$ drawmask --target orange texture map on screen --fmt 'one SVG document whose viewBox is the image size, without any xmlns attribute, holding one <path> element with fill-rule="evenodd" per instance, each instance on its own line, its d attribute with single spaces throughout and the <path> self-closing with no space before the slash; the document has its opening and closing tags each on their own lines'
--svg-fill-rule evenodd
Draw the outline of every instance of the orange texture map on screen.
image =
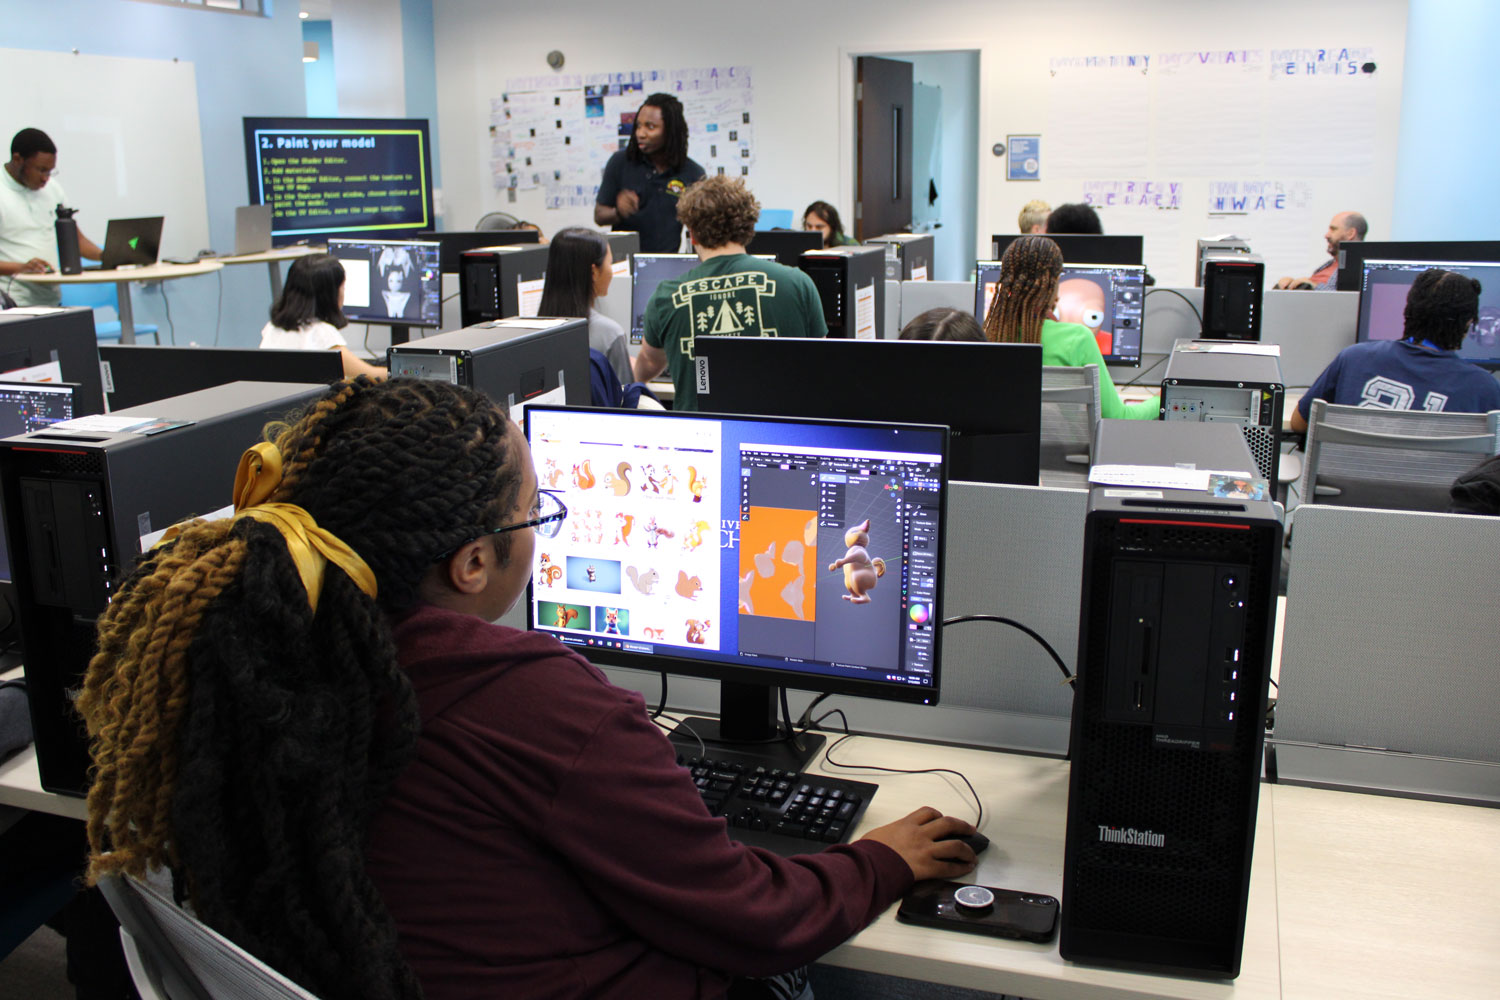
<svg viewBox="0 0 1500 1000">
<path fill-rule="evenodd" d="M 748 518 L 740 523 L 739 609 L 742 614 L 806 621 L 815 620 L 815 575 L 808 570 L 817 565 L 817 525 L 815 511 L 759 507 L 750 507 Z"/>
</svg>

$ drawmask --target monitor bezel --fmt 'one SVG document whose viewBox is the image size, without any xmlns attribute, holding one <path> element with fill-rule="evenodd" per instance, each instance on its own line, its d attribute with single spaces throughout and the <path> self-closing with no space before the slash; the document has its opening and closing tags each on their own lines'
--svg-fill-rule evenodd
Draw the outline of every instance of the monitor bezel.
<svg viewBox="0 0 1500 1000">
<path fill-rule="evenodd" d="M 1424 269 L 1435 268 L 1450 269 L 1454 267 L 1477 266 L 1500 268 L 1500 260 L 1451 260 L 1431 261 L 1420 258 L 1364 258 L 1360 263 L 1359 301 L 1356 319 L 1355 343 L 1371 342 L 1369 335 L 1369 320 L 1367 291 L 1369 274 L 1372 266 L 1398 265 L 1404 266 L 1419 265 Z M 1486 371 L 1500 372 L 1500 357 L 1486 358 L 1473 358 L 1464 356 L 1461 350 L 1452 352 L 1455 357 L 1464 362 Z"/>
<path fill-rule="evenodd" d="M 946 569 L 946 546 L 950 481 L 947 475 L 950 449 L 947 426 L 864 421 L 647 410 L 629 410 L 537 404 L 526 408 L 524 432 L 529 443 L 534 412 L 595 412 L 633 419 L 729 420 L 788 424 L 891 428 L 940 434 L 942 475 L 938 500 L 938 581 L 933 606 L 933 669 L 930 687 L 825 674 L 807 674 L 781 668 L 757 666 L 740 661 L 699 660 L 676 653 L 640 653 L 594 646 L 565 644 L 597 665 L 632 669 L 741 684 L 868 697 L 881 700 L 930 705 L 938 705 L 942 687 L 942 611 L 946 600 L 942 577 Z M 536 582 L 534 573 L 528 581 L 526 617 L 528 631 L 536 630 Z"/>
<path fill-rule="evenodd" d="M 1070 262 L 1065 261 L 1062 274 L 1066 275 L 1069 269 L 1109 269 L 1114 270 L 1124 268 L 1139 272 L 1142 277 L 1142 307 L 1140 332 L 1142 337 L 1141 354 L 1133 360 L 1116 355 L 1101 354 L 1105 366 L 1119 368 L 1140 368 L 1145 352 L 1145 295 L 1148 289 L 1145 284 L 1146 268 L 1144 264 L 1121 264 Z M 979 323 L 983 325 L 985 317 L 981 311 L 983 307 L 983 284 L 980 277 L 982 270 L 988 267 L 1000 268 L 1001 263 L 999 259 L 976 261 L 974 277 L 974 313 Z"/>
<path fill-rule="evenodd" d="M 1006 246 L 1025 235 L 1039 235 L 1056 242 L 1063 254 L 1065 263 L 1079 263 L 1069 259 L 1068 246 L 1084 246 L 1086 241 L 1101 241 L 1095 245 L 1101 247 L 1109 246 L 1115 248 L 1121 256 L 1133 258 L 1116 262 L 1105 261 L 1106 264 L 1135 265 L 1145 266 L 1144 251 L 1144 236 L 1132 234 L 1089 234 L 1068 233 L 1064 234 L 992 234 L 990 244 L 996 260 L 1001 258 Z M 1103 256 L 1115 256 L 1106 252 Z M 1101 256 L 1096 250 L 1095 256 Z"/>
<path fill-rule="evenodd" d="M 241 119 L 250 205 L 268 204 L 262 198 L 262 192 L 256 182 L 258 158 L 253 136 L 259 129 L 273 127 L 300 130 L 334 129 L 351 131 L 404 130 L 419 130 L 421 134 L 420 178 L 423 189 L 424 219 L 418 222 L 346 229 L 322 227 L 283 230 L 279 232 L 273 205 L 271 236 L 273 247 L 281 247 L 350 233 L 377 232 L 400 234 L 432 229 L 436 224 L 434 195 L 433 154 L 430 123 L 426 118 L 332 118 L 285 116 L 246 116 Z"/>
<path fill-rule="evenodd" d="M 431 247 L 435 251 L 439 262 L 437 267 L 439 287 L 438 316 L 435 322 L 426 322 L 404 318 L 393 318 L 384 316 L 370 317 L 350 313 L 347 308 L 340 308 L 348 322 L 369 326 L 381 326 L 428 329 L 438 329 L 442 327 L 441 260 L 441 244 L 438 240 L 361 238 L 339 236 L 328 239 L 327 253 L 337 258 L 332 244 L 337 243 L 366 245 L 371 244 Z"/>
</svg>

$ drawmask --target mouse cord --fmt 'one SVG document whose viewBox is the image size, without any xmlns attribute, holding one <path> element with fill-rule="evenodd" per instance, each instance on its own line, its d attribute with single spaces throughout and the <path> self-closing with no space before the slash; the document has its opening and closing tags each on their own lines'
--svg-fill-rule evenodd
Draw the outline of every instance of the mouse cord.
<svg viewBox="0 0 1500 1000">
<path fill-rule="evenodd" d="M 935 768 L 907 769 L 885 766 L 841 763 L 833 760 L 832 755 L 833 751 L 847 740 L 863 734 L 851 731 L 847 717 L 841 709 L 832 709 L 815 719 L 812 725 L 816 726 L 832 715 L 838 715 L 842 721 L 843 735 L 826 748 L 823 754 L 825 762 L 832 767 L 847 770 L 868 771 L 899 774 L 951 774 L 962 780 L 975 804 L 977 813 L 974 825 L 977 831 L 982 824 L 984 817 L 984 809 L 982 801 L 970 780 L 962 772 L 949 768 Z"/>
</svg>

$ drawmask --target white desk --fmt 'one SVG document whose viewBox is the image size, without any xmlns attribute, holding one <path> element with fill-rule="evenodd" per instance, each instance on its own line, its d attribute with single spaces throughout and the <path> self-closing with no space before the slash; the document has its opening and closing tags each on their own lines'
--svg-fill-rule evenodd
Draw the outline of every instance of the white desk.
<svg viewBox="0 0 1500 1000">
<path fill-rule="evenodd" d="M 257 263 L 267 263 L 273 302 L 281 297 L 282 289 L 282 280 L 280 264 L 322 251 L 326 248 L 303 245 L 282 248 L 249 254 L 218 257 L 214 259 L 225 266 L 232 266 Z"/>
<path fill-rule="evenodd" d="M 117 287 L 117 310 L 121 327 L 121 344 L 135 344 L 135 330 L 129 284 L 134 282 L 163 281 L 206 274 L 220 270 L 224 266 L 216 260 L 205 260 L 190 264 L 159 263 L 145 266 L 105 271 L 94 268 L 75 275 L 55 273 L 14 275 L 18 280 L 47 285 L 115 283 Z"/>
</svg>

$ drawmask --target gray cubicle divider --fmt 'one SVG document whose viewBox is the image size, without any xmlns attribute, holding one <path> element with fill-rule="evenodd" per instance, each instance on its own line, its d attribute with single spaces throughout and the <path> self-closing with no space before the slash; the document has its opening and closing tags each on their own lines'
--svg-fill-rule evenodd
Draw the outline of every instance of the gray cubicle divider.
<svg viewBox="0 0 1500 1000">
<path fill-rule="evenodd" d="M 903 282 L 898 280 L 886 279 L 885 284 L 883 339 L 898 339 L 899 332 L 903 325 L 900 316 Z"/>
<path fill-rule="evenodd" d="M 940 307 L 950 307 L 972 312 L 975 294 L 973 282 L 929 281 L 919 282 L 902 282 L 899 330 L 917 316 L 930 309 Z"/>
<path fill-rule="evenodd" d="M 950 489 L 944 615 L 993 614 L 1015 619 L 1045 636 L 1071 671 L 1075 671 L 1083 540 L 1088 494 L 1085 490 L 954 482 Z M 952 626 L 943 635 L 940 704 L 930 707 L 834 695 L 819 708 L 842 707 L 856 730 L 952 743 L 1062 756 L 1068 746 L 1072 696 L 1055 664 L 1041 647 L 1022 632 L 1001 624 L 975 622 Z M 718 712 L 718 682 L 675 676 L 670 679 L 669 703 L 676 711 Z M 604 667 L 613 683 L 640 692 L 653 706 L 660 694 L 659 676 L 642 670 Z M 788 691 L 791 712 L 797 717 L 813 696 L 808 692 Z M 499 623 L 525 629 L 524 599 Z"/>
<path fill-rule="evenodd" d="M 1268 290 L 1263 298 L 1262 343 L 1280 344 L 1283 384 L 1290 387 L 1308 387 L 1339 351 L 1355 342 L 1359 293 Z M 1118 385 L 1139 380 L 1142 384 L 1159 385 L 1165 366 L 1161 364 L 1176 339 L 1192 339 L 1201 335 L 1201 321 L 1194 311 L 1202 312 L 1202 288 L 1151 288 L 1147 292 L 1141 365 L 1137 368 L 1110 367 L 1110 375 Z"/>
<path fill-rule="evenodd" d="M 1494 722 L 1500 713 L 1500 675 L 1495 626 L 1494 569 L 1500 562 L 1500 518 L 1311 505 L 1297 509 L 1294 553 L 1287 595 L 1273 745 L 1279 781 L 1500 806 L 1500 747 Z"/>
</svg>

